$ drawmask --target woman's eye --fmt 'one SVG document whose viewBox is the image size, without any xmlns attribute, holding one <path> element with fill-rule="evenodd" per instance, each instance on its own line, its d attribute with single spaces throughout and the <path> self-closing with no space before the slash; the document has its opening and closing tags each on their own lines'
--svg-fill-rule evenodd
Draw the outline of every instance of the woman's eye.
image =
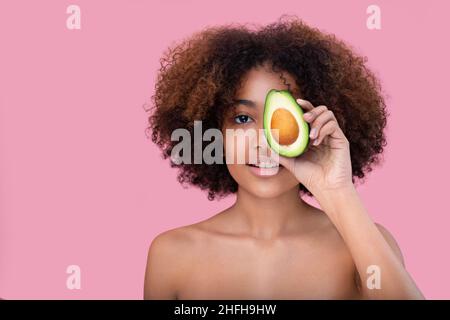
<svg viewBox="0 0 450 320">
<path fill-rule="evenodd" d="M 239 124 L 244 124 L 252 121 L 253 119 L 250 117 L 246 115 L 239 115 L 235 117 L 235 122 Z"/>
</svg>

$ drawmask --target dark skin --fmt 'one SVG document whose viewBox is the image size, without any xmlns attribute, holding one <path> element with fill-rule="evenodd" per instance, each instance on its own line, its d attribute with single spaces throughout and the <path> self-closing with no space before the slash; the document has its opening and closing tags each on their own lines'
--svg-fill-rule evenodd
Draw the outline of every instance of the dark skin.
<svg viewBox="0 0 450 320">
<path fill-rule="evenodd" d="M 145 280 L 144 299 L 359 299 L 364 298 L 399 299 L 419 299 L 424 298 L 404 267 L 402 254 L 392 235 L 383 227 L 371 221 L 352 185 L 348 144 L 333 115 L 323 106 L 315 108 L 306 101 L 300 100 L 307 110 L 317 112 L 308 120 L 313 128 L 317 128 L 319 144 L 296 159 L 279 158 L 279 162 L 282 166 L 277 174 L 269 176 L 258 176 L 245 164 L 227 164 L 230 173 L 239 185 L 236 201 L 233 206 L 201 222 L 167 231 L 157 236 L 150 246 Z M 250 103 L 240 103 L 224 123 L 224 128 L 262 129 L 263 100 L 270 88 L 287 89 L 278 76 L 265 66 L 251 70 L 246 76 L 236 98 Z M 383 273 L 380 290 L 369 290 L 366 285 L 366 267 L 373 264 L 379 265 Z M 303 183 L 314 195 L 323 210 L 308 204 L 298 196 L 299 182 Z M 263 140 L 247 141 L 244 150 L 237 150 L 233 142 L 225 140 L 225 148 L 233 148 L 238 152 L 248 152 L 252 147 L 261 150 L 267 148 Z M 295 81 L 286 73 L 285 77 L 295 88 Z"/>
<path fill-rule="evenodd" d="M 147 282 L 150 286 L 146 290 L 145 299 L 315 299 L 358 299 L 360 295 L 357 286 L 353 261 L 339 234 L 327 218 L 317 209 L 309 206 L 299 219 L 292 220 L 290 227 L 274 238 L 265 239 L 255 237 L 239 229 L 239 224 L 234 218 L 239 214 L 234 206 L 205 221 L 160 234 L 149 257 L 149 268 L 155 269 L 148 274 Z M 157 270 L 165 271 L 158 275 Z"/>
</svg>

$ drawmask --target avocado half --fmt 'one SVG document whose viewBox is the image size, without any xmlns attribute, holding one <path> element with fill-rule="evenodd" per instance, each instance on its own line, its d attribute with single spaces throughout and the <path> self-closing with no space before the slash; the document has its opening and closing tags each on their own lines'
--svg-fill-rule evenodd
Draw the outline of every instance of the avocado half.
<svg viewBox="0 0 450 320">
<path fill-rule="evenodd" d="M 272 149 L 279 154 L 286 157 L 297 157 L 305 151 L 309 143 L 309 124 L 303 118 L 304 113 L 302 109 L 288 90 L 279 90 L 271 89 L 266 96 L 264 110 L 264 131 L 267 142 Z M 274 130 L 278 129 L 278 136 Z"/>
</svg>

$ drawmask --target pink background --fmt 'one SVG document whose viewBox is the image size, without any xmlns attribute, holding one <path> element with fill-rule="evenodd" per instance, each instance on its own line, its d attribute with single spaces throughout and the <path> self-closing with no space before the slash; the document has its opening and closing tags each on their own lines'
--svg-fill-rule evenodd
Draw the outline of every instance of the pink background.
<svg viewBox="0 0 450 320">
<path fill-rule="evenodd" d="M 184 190 L 176 180 L 176 174 L 145 135 L 146 115 L 142 106 L 151 96 L 161 53 L 169 45 L 206 26 L 232 22 L 268 23 L 274 21 L 283 13 L 298 15 L 311 25 L 332 33 L 352 44 L 359 53 L 369 56 L 369 64 L 380 77 L 389 96 L 388 145 L 384 164 L 371 173 L 365 183 L 358 188 L 374 220 L 384 225 L 394 234 L 404 254 L 408 269 L 427 298 L 450 298 L 450 281 L 448 187 L 450 158 L 447 149 L 450 112 L 448 98 L 450 7 L 448 1 L 299 1 L 244 1 L 240 0 L 214 1 L 175 0 L 153 1 L 1 1 L 0 10 L 0 296 L 7 299 L 76 298 L 141 299 L 147 250 L 152 239 L 160 232 L 207 218 L 232 203 L 234 197 L 210 203 L 204 193 L 193 188 Z M 81 290 L 67 290 L 66 285 L 66 267 L 72 264 L 81 266 Z M 371 4 L 380 5 L 382 30 L 366 29 L 366 8 Z M 72 3 L 81 7 L 81 30 L 68 30 L 66 9 Z"/>
</svg>

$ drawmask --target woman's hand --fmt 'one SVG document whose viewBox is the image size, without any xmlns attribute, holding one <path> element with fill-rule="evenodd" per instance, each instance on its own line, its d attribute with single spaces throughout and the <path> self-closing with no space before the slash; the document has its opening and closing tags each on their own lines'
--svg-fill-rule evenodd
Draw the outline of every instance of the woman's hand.
<svg viewBox="0 0 450 320">
<path fill-rule="evenodd" d="M 279 155 L 279 163 L 292 172 L 297 179 L 316 197 L 318 193 L 344 188 L 349 186 L 353 186 L 352 179 L 352 171 L 350 155 L 349 143 L 341 129 L 332 111 L 323 105 L 315 107 L 309 102 L 301 99 L 296 99 L 302 108 L 308 112 L 304 114 L 304 119 L 309 123 L 311 128 L 310 135 L 310 140 L 308 148 L 304 153 L 295 158 L 287 158 Z"/>
</svg>

